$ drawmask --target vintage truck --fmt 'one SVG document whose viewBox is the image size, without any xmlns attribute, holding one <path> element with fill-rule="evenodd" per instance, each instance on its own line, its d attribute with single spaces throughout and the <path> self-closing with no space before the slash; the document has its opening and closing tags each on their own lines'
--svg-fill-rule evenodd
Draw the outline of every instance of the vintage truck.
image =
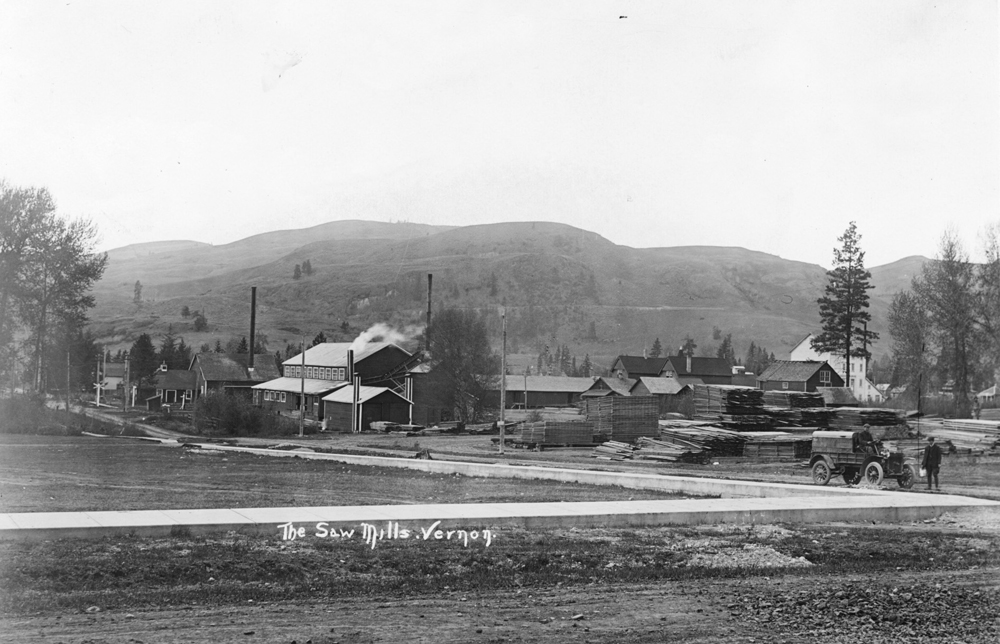
<svg viewBox="0 0 1000 644">
<path fill-rule="evenodd" d="M 862 432 L 848 431 L 817 431 L 813 433 L 810 465 L 814 484 L 825 485 L 836 475 L 841 475 L 846 483 L 851 485 L 863 482 L 873 486 L 880 485 L 884 477 L 896 478 L 900 487 L 909 489 L 917 478 L 918 466 L 915 460 L 899 452 L 893 453 L 886 449 L 882 442 L 877 440 L 868 445 L 862 445 L 859 437 Z"/>
</svg>

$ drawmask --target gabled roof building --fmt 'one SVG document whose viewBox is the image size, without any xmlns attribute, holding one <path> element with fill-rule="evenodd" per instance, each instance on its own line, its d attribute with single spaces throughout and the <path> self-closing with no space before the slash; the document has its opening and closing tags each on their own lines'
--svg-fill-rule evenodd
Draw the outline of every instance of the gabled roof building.
<svg viewBox="0 0 1000 644">
<path fill-rule="evenodd" d="M 765 390 L 816 392 L 821 387 L 844 387 L 843 378 L 825 361 L 775 361 L 757 378 L 758 388 Z"/>
</svg>

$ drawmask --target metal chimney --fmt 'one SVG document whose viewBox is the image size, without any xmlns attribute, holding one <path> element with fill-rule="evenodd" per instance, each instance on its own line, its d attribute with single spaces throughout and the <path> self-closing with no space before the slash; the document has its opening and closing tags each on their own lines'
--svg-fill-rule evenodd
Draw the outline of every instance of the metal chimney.
<svg viewBox="0 0 1000 644">
<path fill-rule="evenodd" d="M 353 383 L 354 379 L 354 351 L 348 348 L 347 355 L 347 381 Z"/>
<path fill-rule="evenodd" d="M 254 370 L 255 339 L 255 335 L 256 325 L 255 321 L 256 313 L 256 286 L 251 286 L 251 303 L 250 326 L 250 331 L 249 354 L 247 366 L 249 370 Z"/>
<path fill-rule="evenodd" d="M 433 278 L 432 274 L 428 274 L 427 279 L 427 302 L 426 325 L 427 327 L 425 331 L 425 348 L 429 350 L 430 340 L 429 332 L 431 323 L 432 311 L 432 278 Z"/>
</svg>

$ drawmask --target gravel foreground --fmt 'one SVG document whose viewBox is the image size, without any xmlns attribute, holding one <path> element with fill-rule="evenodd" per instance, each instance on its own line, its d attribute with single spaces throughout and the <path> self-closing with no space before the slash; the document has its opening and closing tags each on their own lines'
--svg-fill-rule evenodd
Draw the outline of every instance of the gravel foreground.
<svg viewBox="0 0 1000 644">
<path fill-rule="evenodd" d="M 393 642 L 816 642 L 820 643 L 939 642 L 1000 642 L 1000 514 L 979 511 L 906 525 L 728 526 L 602 530 L 503 531 L 491 548 L 457 548 L 446 545 L 386 544 L 373 551 L 363 543 L 291 542 L 233 537 L 209 539 L 64 541 L 34 544 L 0 543 L 0 642 L 141 643 L 212 641 L 219 643 L 280 642 L 299 644 Z"/>
</svg>

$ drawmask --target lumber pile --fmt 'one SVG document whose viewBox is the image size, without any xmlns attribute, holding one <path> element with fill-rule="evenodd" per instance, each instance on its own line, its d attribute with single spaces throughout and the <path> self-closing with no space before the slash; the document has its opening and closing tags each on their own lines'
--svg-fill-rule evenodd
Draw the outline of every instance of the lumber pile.
<svg viewBox="0 0 1000 644">
<path fill-rule="evenodd" d="M 611 440 L 630 443 L 643 436 L 655 437 L 658 432 L 658 424 L 659 408 L 657 399 L 652 396 L 627 397 L 623 396 L 610 396 L 602 398 L 585 400 L 586 419 L 593 424 L 595 441 Z"/>
<path fill-rule="evenodd" d="M 814 392 L 784 391 L 773 390 L 764 392 L 763 398 L 766 405 L 781 407 L 788 409 L 795 409 L 819 407 L 824 407 L 825 403 L 822 394 Z"/>
<path fill-rule="evenodd" d="M 830 425 L 830 420 L 836 416 L 837 412 L 836 408 L 817 407 L 800 409 L 802 426 L 807 427 L 828 428 Z"/>
<path fill-rule="evenodd" d="M 682 424 L 675 421 L 665 421 L 661 423 L 659 440 L 681 448 L 701 449 L 707 456 L 741 456 L 746 439 L 741 433 L 705 423 L 696 424 L 692 423 Z"/>
<path fill-rule="evenodd" d="M 634 451 L 632 444 L 615 441 L 608 441 L 595 447 L 592 456 L 599 460 L 605 460 L 620 461 L 628 459 L 632 459 Z"/>
<path fill-rule="evenodd" d="M 982 420 L 1000 421 L 1000 408 L 982 408 L 978 417 Z"/>
<path fill-rule="evenodd" d="M 845 407 L 836 408 L 836 414 L 829 422 L 829 428 L 848 431 L 860 428 L 867 423 L 873 430 L 877 427 L 888 427 L 905 426 L 905 419 L 902 412 L 896 410 L 875 408 Z"/>
<path fill-rule="evenodd" d="M 944 419 L 941 424 L 941 428 L 930 433 L 939 440 L 950 442 L 959 453 L 981 453 L 1000 448 L 1000 422 L 989 420 L 955 419 Z"/>
<path fill-rule="evenodd" d="M 665 441 L 646 437 L 641 437 L 637 442 L 638 449 L 633 454 L 633 458 L 637 460 L 645 460 L 661 462 L 705 463 L 708 459 L 708 452 L 704 449 L 693 444 L 685 444 L 680 441 Z"/>
<path fill-rule="evenodd" d="M 811 437 L 799 436 L 783 432 L 762 432 L 744 434 L 746 441 L 743 448 L 743 456 L 761 458 L 809 458 L 811 451 Z"/>
<path fill-rule="evenodd" d="M 521 427 L 519 438 L 519 442 L 535 445 L 551 446 L 556 445 L 564 446 L 581 445 L 593 445 L 594 423 L 581 420 L 575 421 L 545 421 L 524 423 Z"/>
<path fill-rule="evenodd" d="M 767 429 L 771 426 L 771 418 L 765 413 L 763 391 L 750 387 L 723 385 L 695 385 L 693 398 L 696 418 L 718 421 L 725 427 L 737 431 L 759 431 Z"/>
</svg>

